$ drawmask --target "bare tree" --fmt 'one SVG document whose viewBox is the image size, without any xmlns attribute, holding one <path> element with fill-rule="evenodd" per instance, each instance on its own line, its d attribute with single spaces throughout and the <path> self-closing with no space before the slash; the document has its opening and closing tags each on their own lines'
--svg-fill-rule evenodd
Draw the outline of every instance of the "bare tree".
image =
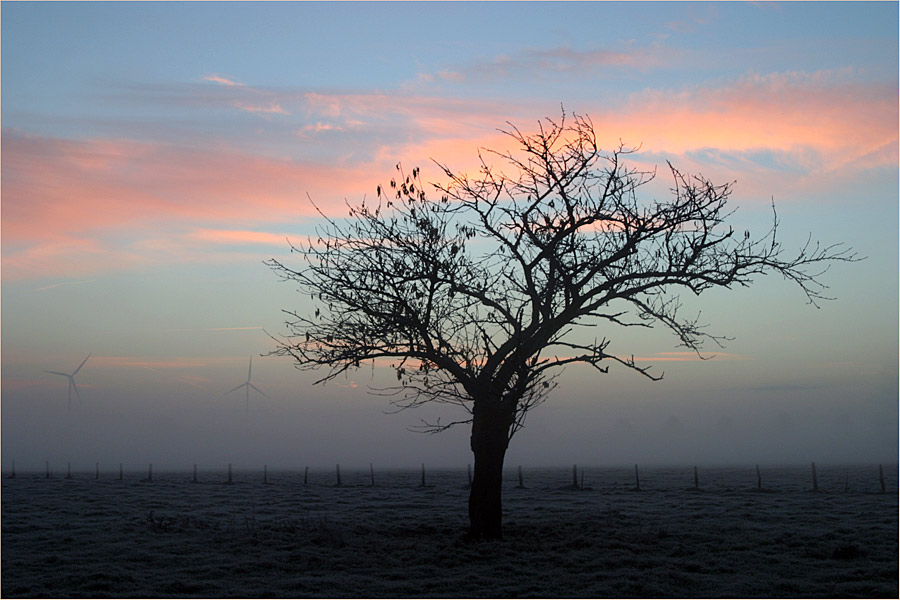
<svg viewBox="0 0 900 600">
<path fill-rule="evenodd" d="M 580 336 L 576 326 L 591 326 L 597 331 L 661 325 L 674 333 L 681 345 L 698 352 L 706 339 L 719 344 L 725 339 L 708 334 L 695 317 L 684 317 L 677 293 L 683 289 L 698 295 L 709 289 L 749 285 L 756 275 L 774 271 L 797 284 L 811 304 L 824 298 L 825 287 L 817 279 L 833 261 L 856 261 L 854 253 L 840 245 L 823 246 L 809 242 L 788 258 L 776 238 L 777 216 L 768 232 L 757 240 L 726 225 L 731 184 L 716 185 L 701 176 L 687 176 L 668 164 L 673 183 L 668 201 L 639 202 L 637 193 L 655 174 L 628 168 L 622 159 L 633 150 L 600 151 L 590 119 L 563 114 L 559 120 L 544 119 L 535 133 L 525 134 L 511 124 L 503 132 L 516 142 L 516 152 L 483 151 L 477 176 L 462 175 L 439 163 L 448 182 L 428 186 L 438 199 L 428 197 L 417 168 L 407 175 L 399 164 L 389 188 L 377 187 L 377 202 L 349 207 L 350 219 L 336 220 L 322 214 L 325 223 L 305 245 L 291 247 L 306 260 L 297 270 L 273 259 L 268 264 L 285 279 L 293 281 L 317 303 L 313 315 L 287 311 L 289 336 L 280 340 L 275 353 L 293 357 L 299 369 L 327 368 L 322 383 L 366 362 L 387 359 L 397 376 L 396 388 L 378 390 L 402 408 L 435 402 L 459 405 L 465 418 L 454 422 L 425 424 L 426 431 L 439 431 L 460 423 L 470 424 L 475 466 L 469 501 L 470 537 L 501 539 L 501 478 L 506 448 L 529 411 L 546 399 L 564 365 L 583 362 L 604 373 L 615 364 L 655 380 L 662 377 L 630 357 L 608 352 L 609 339 Z"/>
</svg>

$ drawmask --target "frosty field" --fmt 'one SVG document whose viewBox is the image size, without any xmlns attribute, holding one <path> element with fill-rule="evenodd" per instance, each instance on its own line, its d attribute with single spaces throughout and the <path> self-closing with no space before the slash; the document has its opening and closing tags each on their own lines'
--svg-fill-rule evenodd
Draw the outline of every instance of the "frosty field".
<svg viewBox="0 0 900 600">
<path fill-rule="evenodd" d="M 466 527 L 466 470 L 427 472 L 427 487 L 420 487 L 418 471 L 375 471 L 375 487 L 370 486 L 368 468 L 342 470 L 342 487 L 335 487 L 333 471 L 313 471 L 306 486 L 301 472 L 269 472 L 267 486 L 260 471 L 235 471 L 233 485 L 225 484 L 225 470 L 201 470 L 198 483 L 191 483 L 191 472 L 154 472 L 152 482 L 141 482 L 147 472 L 113 472 L 64 474 L 24 473 L 2 480 L 2 597 L 816 597 L 898 597 L 898 505 L 896 464 L 885 469 L 888 493 L 880 493 L 876 466 L 818 466 L 818 491 L 813 493 L 809 467 L 762 467 L 762 491 L 752 467 L 700 468 L 700 489 L 694 490 L 693 468 L 641 468 L 641 491 L 634 491 L 634 468 L 585 468 L 583 490 L 560 489 L 571 482 L 571 469 L 524 469 L 525 489 L 518 489 L 515 469 L 508 470 L 504 487 L 505 539 L 501 542 L 466 543 L 461 539 Z"/>
</svg>

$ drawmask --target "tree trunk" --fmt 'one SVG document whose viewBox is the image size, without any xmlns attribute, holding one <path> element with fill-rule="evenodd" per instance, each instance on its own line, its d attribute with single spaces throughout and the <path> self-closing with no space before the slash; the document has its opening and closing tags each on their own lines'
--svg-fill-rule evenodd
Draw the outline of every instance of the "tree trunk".
<svg viewBox="0 0 900 600">
<path fill-rule="evenodd" d="M 471 486 L 469 501 L 470 530 L 468 535 L 469 539 L 484 539 L 497 540 L 502 539 L 502 509 L 501 498 L 503 465 L 508 442 L 513 413 L 505 403 L 494 402 L 490 404 L 476 401 L 474 406 L 471 445 L 474 456 L 474 475 Z"/>
</svg>

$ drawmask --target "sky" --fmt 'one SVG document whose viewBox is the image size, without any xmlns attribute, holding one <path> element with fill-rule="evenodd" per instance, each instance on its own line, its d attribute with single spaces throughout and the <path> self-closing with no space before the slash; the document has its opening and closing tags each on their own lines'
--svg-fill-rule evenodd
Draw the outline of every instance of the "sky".
<svg viewBox="0 0 900 600">
<path fill-rule="evenodd" d="M 630 164 L 660 172 L 646 199 L 666 195 L 665 164 L 721 182 L 734 181 L 734 226 L 762 234 L 771 223 L 774 200 L 786 249 L 797 249 L 808 239 L 848 245 L 865 261 L 835 264 L 821 279 L 834 299 L 810 307 L 797 287 L 779 277 L 760 277 L 751 286 L 684 300 L 716 334 L 732 337 L 725 349 L 709 348 L 712 361 L 684 353 L 669 332 L 604 329 L 612 352 L 635 356 L 666 377 L 654 383 L 623 367 L 603 376 L 587 367 L 570 367 L 550 399 L 532 412 L 507 453 L 508 465 L 626 464 L 887 463 L 898 459 L 898 3 L 514 3 L 138 3 L 2 2 L 2 11 L 2 170 L 0 296 L 2 303 L 2 468 L 43 468 L 44 461 L 92 470 L 94 464 L 168 468 L 349 465 L 464 467 L 472 460 L 464 427 L 429 436 L 409 431 L 423 419 L 460 417 L 440 406 L 399 413 L 368 389 L 391 374 L 366 368 L 321 387 L 283 357 L 267 356 L 285 329 L 283 309 L 313 311 L 311 303 L 262 264 L 271 257 L 293 265 L 287 240 L 304 241 L 320 221 L 310 201 L 335 218 L 390 179 L 394 165 L 420 166 L 425 181 L 442 182 L 435 160 L 463 173 L 476 167 L 479 148 L 503 148 L 506 122 L 532 132 L 541 118 L 574 112 L 592 118 L 602 148 L 639 147 Z M 252 383 L 269 396 L 228 391 L 246 381 L 252 356 Z M 67 406 L 67 378 L 90 353 L 76 377 L 79 395 Z"/>
</svg>

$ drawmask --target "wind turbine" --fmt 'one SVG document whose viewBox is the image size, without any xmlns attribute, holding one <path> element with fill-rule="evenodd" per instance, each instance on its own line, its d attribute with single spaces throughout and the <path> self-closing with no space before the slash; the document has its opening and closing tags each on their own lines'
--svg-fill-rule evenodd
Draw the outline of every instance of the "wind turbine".
<svg viewBox="0 0 900 600">
<path fill-rule="evenodd" d="M 251 355 L 247 381 L 226 392 L 226 395 L 238 390 L 243 387 L 246 388 L 246 396 L 245 403 L 246 409 L 249 413 L 249 392 L 251 388 L 260 394 L 268 398 L 271 398 L 254 385 L 251 383 L 252 365 L 252 357 Z"/>
<path fill-rule="evenodd" d="M 67 411 L 71 409 L 71 402 L 72 390 L 74 390 L 79 401 L 80 401 L 80 396 L 74 377 L 84 365 L 91 355 L 90 353 L 75 370 L 74 372 L 70 374 L 61 372 L 45 370 L 45 372 L 61 376 L 68 377 Z"/>
</svg>

